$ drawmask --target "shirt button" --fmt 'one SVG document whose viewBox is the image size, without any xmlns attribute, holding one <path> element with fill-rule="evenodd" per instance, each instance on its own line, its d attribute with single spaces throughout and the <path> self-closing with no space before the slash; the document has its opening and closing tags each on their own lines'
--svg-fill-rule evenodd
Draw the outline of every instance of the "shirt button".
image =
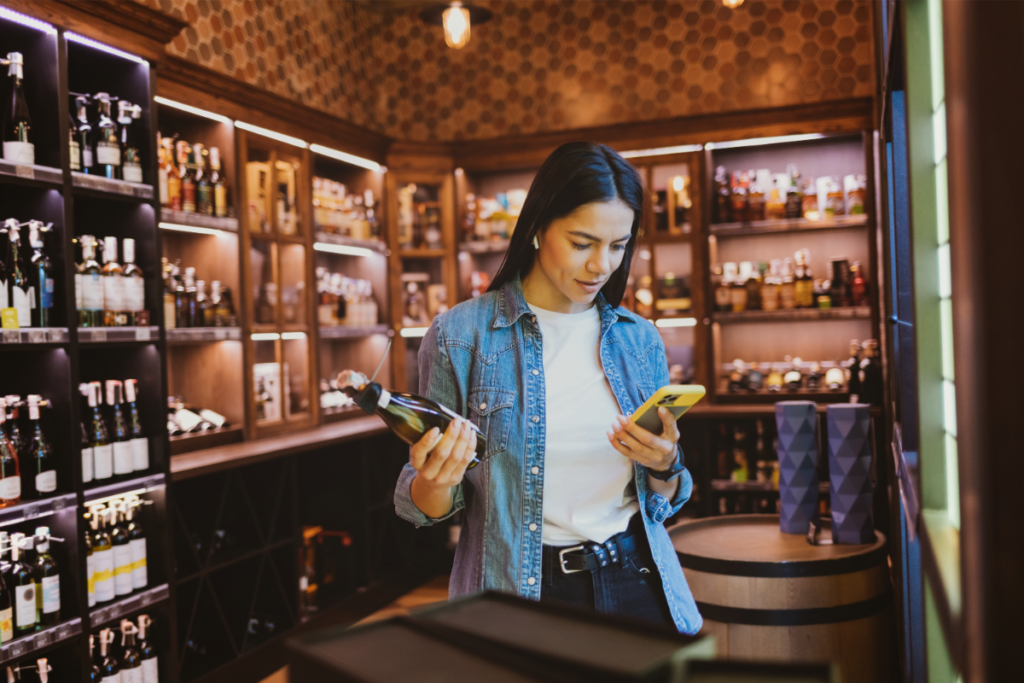
<svg viewBox="0 0 1024 683">
<path fill-rule="evenodd" d="M 529 528 L 530 531 L 536 531 L 538 527 L 537 526 L 535 523 L 531 523 L 528 528 Z"/>
<path fill-rule="evenodd" d="M 539 371 L 537 369 L 533 369 L 532 372 L 533 375 L 535 376 L 539 375 Z"/>
<path fill-rule="evenodd" d="M 483 411 L 484 410 L 487 408 L 487 404 L 488 403 L 484 402 L 479 405 L 479 410 Z"/>
<path fill-rule="evenodd" d="M 540 470 L 539 471 L 539 467 L 535 466 L 531 468 L 531 473 L 535 475 L 539 474 Z"/>
<path fill-rule="evenodd" d="M 538 423 L 540 420 L 539 416 L 536 415 L 531 418 L 534 423 Z"/>
<path fill-rule="evenodd" d="M 528 585 L 532 586 L 536 584 L 536 579 L 533 577 L 529 577 L 527 580 Z"/>
</svg>

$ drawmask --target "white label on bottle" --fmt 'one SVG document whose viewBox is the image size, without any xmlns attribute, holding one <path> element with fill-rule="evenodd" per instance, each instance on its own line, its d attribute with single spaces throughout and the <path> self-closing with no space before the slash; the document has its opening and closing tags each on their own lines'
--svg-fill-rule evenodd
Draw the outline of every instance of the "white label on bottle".
<svg viewBox="0 0 1024 683">
<path fill-rule="evenodd" d="M 102 278 L 103 282 L 104 310 L 111 311 L 121 311 L 125 310 L 123 278 L 117 275 L 110 275 Z"/>
<path fill-rule="evenodd" d="M 28 585 L 15 587 L 15 616 L 16 626 L 20 628 L 36 624 L 36 592 L 37 586 L 34 582 Z"/>
<path fill-rule="evenodd" d="M 91 148 L 86 148 L 82 154 L 83 162 L 83 166 L 87 169 L 93 167 L 93 153 Z"/>
<path fill-rule="evenodd" d="M 98 141 L 96 144 L 96 162 L 100 165 L 112 165 L 119 166 L 121 163 L 121 153 L 120 146 L 116 144 L 112 144 L 108 142 Z"/>
<path fill-rule="evenodd" d="M 31 327 L 31 311 L 32 305 L 29 290 L 21 289 L 23 288 L 15 286 L 10 288 L 13 293 L 13 298 L 12 307 L 16 309 L 18 313 L 19 327 Z"/>
<path fill-rule="evenodd" d="M 76 306 L 76 310 L 81 310 L 83 301 L 82 282 L 82 274 L 75 274 L 75 288 Z"/>
<path fill-rule="evenodd" d="M 13 609 L 9 607 L 9 608 L 0 611 L 0 643 L 5 643 L 13 639 Z"/>
<path fill-rule="evenodd" d="M 56 612 L 60 610 L 60 601 L 59 576 L 53 576 L 49 577 L 43 577 L 41 582 L 42 598 L 42 612 L 45 614 Z"/>
<path fill-rule="evenodd" d="M 143 173 L 141 165 L 136 162 L 130 162 L 123 165 L 122 176 L 123 180 L 130 182 L 139 183 L 143 183 Z"/>
<path fill-rule="evenodd" d="M 34 155 L 34 147 L 33 143 L 21 142 L 7 142 L 6 140 L 3 144 L 3 155 L 5 160 L 22 164 L 34 164 L 35 160 Z"/>
<path fill-rule="evenodd" d="M 116 475 L 130 474 L 133 470 L 133 450 L 130 442 L 115 442 L 113 445 L 113 473 Z"/>
<path fill-rule="evenodd" d="M 141 311 L 145 309 L 145 297 L 144 280 L 140 277 L 128 277 L 123 279 L 123 291 L 125 310 L 134 311 Z"/>
<path fill-rule="evenodd" d="M 57 484 L 57 475 L 55 470 L 50 470 L 36 475 L 35 484 L 37 492 L 42 493 L 50 493 L 56 490 Z"/>
<path fill-rule="evenodd" d="M 87 564 L 87 588 L 88 606 L 92 607 L 96 604 L 95 581 L 95 562 L 93 554 L 88 554 L 86 558 Z"/>
<path fill-rule="evenodd" d="M 94 476 L 93 470 L 94 456 L 93 449 L 90 447 L 84 447 L 81 452 L 82 464 L 82 479 L 84 483 L 91 482 Z"/>
<path fill-rule="evenodd" d="M 80 145 L 77 140 L 71 139 L 69 143 L 70 151 L 70 168 L 74 171 L 81 171 L 81 164 Z"/>
<path fill-rule="evenodd" d="M 149 453 L 148 438 L 144 437 L 141 437 L 130 440 L 132 451 L 132 465 L 133 471 L 141 471 L 149 469 Z"/>
<path fill-rule="evenodd" d="M 131 568 L 131 549 L 129 544 L 113 546 L 114 570 L 114 585 L 116 595 L 120 596 L 129 594 L 133 591 Z"/>
<path fill-rule="evenodd" d="M 159 683 L 159 677 L 158 658 L 155 657 L 142 661 L 143 683 Z"/>
<path fill-rule="evenodd" d="M 113 473 L 113 448 L 111 444 L 94 446 L 94 474 L 95 478 L 100 480 L 110 478 Z"/>
<path fill-rule="evenodd" d="M 89 310 L 95 311 L 104 309 L 104 287 L 103 278 L 100 273 L 87 273 L 81 275 L 82 285 L 82 309 Z"/>
<path fill-rule="evenodd" d="M 129 544 L 132 559 L 131 568 L 132 585 L 135 590 L 145 588 L 148 583 L 147 554 L 146 543 L 145 538 L 131 540 Z"/>
<path fill-rule="evenodd" d="M 5 500 L 15 500 L 21 497 L 21 481 L 19 476 L 11 476 L 0 480 L 0 499 Z"/>
<path fill-rule="evenodd" d="M 143 683 L 143 675 L 141 666 L 133 668 L 122 668 L 120 672 L 120 683 Z"/>
<path fill-rule="evenodd" d="M 378 401 L 378 407 L 384 409 L 390 404 L 391 394 L 387 390 L 382 388 L 381 390 L 381 394 Z"/>
<path fill-rule="evenodd" d="M 200 417 L 214 425 L 215 427 L 219 428 L 223 427 L 227 420 L 224 416 L 207 409 L 202 409 L 199 413 Z"/>
<path fill-rule="evenodd" d="M 7 280 L 0 279 L 0 309 L 8 308 Z"/>
<path fill-rule="evenodd" d="M 107 550 L 93 552 L 94 559 L 95 595 L 97 602 L 107 602 L 114 599 L 115 595 L 114 586 L 114 557 L 112 548 Z"/>
<path fill-rule="evenodd" d="M 178 409 L 174 415 L 174 420 L 183 431 L 188 432 L 202 422 L 202 419 L 194 412 L 184 409 Z"/>
</svg>

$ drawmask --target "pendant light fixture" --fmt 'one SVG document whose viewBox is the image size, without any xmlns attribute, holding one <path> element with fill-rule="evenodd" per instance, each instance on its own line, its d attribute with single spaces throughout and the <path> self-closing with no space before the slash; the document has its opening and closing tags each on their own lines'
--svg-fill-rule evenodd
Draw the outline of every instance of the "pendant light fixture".
<svg viewBox="0 0 1024 683">
<path fill-rule="evenodd" d="M 492 14 L 489 10 L 479 7 L 466 5 L 456 0 L 448 5 L 438 5 L 424 10 L 420 16 L 428 24 L 443 26 L 445 41 L 450 48 L 461 49 L 468 44 L 471 34 L 471 28 L 490 20 Z"/>
</svg>

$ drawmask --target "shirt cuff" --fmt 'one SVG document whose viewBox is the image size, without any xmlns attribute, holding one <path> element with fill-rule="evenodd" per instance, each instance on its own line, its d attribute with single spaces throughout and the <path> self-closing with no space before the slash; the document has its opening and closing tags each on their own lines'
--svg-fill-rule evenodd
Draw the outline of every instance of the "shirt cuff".
<svg viewBox="0 0 1024 683">
<path fill-rule="evenodd" d="M 396 487 L 394 498 L 396 513 L 403 519 L 414 524 L 417 528 L 423 526 L 431 526 L 451 517 L 465 507 L 462 483 L 454 487 L 451 507 L 445 515 L 435 518 L 428 516 L 420 510 L 412 499 L 411 486 L 417 472 L 410 464 L 406 464 L 399 477 Z"/>
</svg>

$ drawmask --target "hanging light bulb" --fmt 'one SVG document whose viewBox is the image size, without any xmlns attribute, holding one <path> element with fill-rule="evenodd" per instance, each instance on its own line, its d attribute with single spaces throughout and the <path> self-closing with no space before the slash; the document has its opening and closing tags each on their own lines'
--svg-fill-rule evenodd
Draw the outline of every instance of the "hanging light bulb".
<svg viewBox="0 0 1024 683">
<path fill-rule="evenodd" d="M 743 4 L 744 0 L 722 0 L 722 4 L 727 8 L 734 9 L 738 7 Z"/>
<path fill-rule="evenodd" d="M 460 49 L 469 43 L 471 30 L 470 23 L 470 11 L 462 6 L 461 2 L 455 2 L 442 13 L 445 41 L 448 46 L 455 49 Z"/>
</svg>

